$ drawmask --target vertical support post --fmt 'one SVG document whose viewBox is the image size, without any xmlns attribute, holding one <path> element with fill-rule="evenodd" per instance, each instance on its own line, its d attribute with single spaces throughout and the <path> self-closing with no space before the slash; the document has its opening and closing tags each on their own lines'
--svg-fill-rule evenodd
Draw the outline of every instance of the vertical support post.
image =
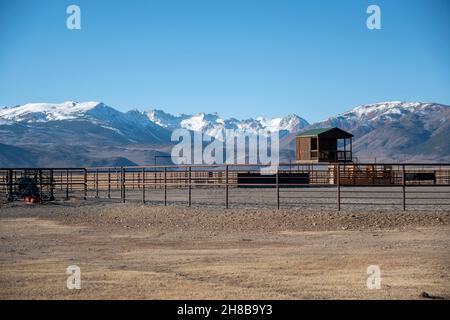
<svg viewBox="0 0 450 320">
<path fill-rule="evenodd" d="M 229 173 L 229 167 L 230 166 L 226 165 L 225 174 L 225 199 L 226 209 L 230 208 L 229 207 Z"/>
<path fill-rule="evenodd" d="M 111 197 L 111 170 L 112 169 L 108 168 L 108 194 L 107 196 L 109 200 Z"/>
<path fill-rule="evenodd" d="M 375 165 L 372 165 L 372 184 L 375 185 L 375 181 L 376 173 L 375 169 L 376 171 Z"/>
<path fill-rule="evenodd" d="M 95 178 L 96 194 L 96 198 L 99 198 L 99 170 L 97 167 L 96 172 Z"/>
<path fill-rule="evenodd" d="M 146 203 L 145 192 L 145 168 L 142 168 L 142 201 L 144 205 Z"/>
<path fill-rule="evenodd" d="M 7 171 L 7 181 L 8 187 L 8 201 L 13 201 L 13 169 L 12 171 L 11 169 Z"/>
<path fill-rule="evenodd" d="M 189 198 L 188 202 L 188 206 L 191 207 L 192 200 L 191 197 L 191 174 L 192 170 L 191 166 L 189 166 L 188 177 L 189 181 L 188 188 L 188 194 L 189 192 L 188 196 Z"/>
<path fill-rule="evenodd" d="M 281 209 L 280 208 L 280 204 L 279 189 L 279 170 L 277 166 L 276 177 L 276 189 L 277 205 L 277 210 Z"/>
<path fill-rule="evenodd" d="M 123 190 L 123 167 L 121 167 L 120 170 L 120 198 L 123 203 L 123 195 L 124 191 Z"/>
<path fill-rule="evenodd" d="M 168 205 L 167 204 L 167 169 L 165 166 L 164 171 L 164 206 Z"/>
<path fill-rule="evenodd" d="M 66 173 L 66 195 L 65 197 L 67 201 L 69 198 L 69 171 L 67 168 Z"/>
<path fill-rule="evenodd" d="M 354 160 L 353 159 L 352 146 L 352 137 L 350 137 L 350 161 Z"/>
<path fill-rule="evenodd" d="M 317 138 L 317 158 L 320 163 L 320 158 L 321 160 L 320 156 L 321 154 L 320 149 L 321 151 L 320 146 L 320 140 L 318 135 Z"/>
<path fill-rule="evenodd" d="M 337 167 L 337 186 L 337 206 L 339 212 L 341 209 L 341 191 L 340 174 L 340 164 L 336 164 L 338 165 L 335 165 L 335 169 Z"/>
<path fill-rule="evenodd" d="M 39 169 L 38 173 L 39 177 L 39 183 L 40 191 L 39 189 L 40 195 L 40 202 L 42 202 L 43 198 L 43 183 L 42 179 L 43 179 L 42 169 Z"/>
<path fill-rule="evenodd" d="M 121 167 L 121 171 L 122 175 L 121 181 L 122 199 L 122 203 L 125 203 L 126 201 L 126 188 L 125 190 L 126 183 L 125 178 L 126 180 L 126 169 L 123 167 Z"/>
<path fill-rule="evenodd" d="M 157 185 L 156 170 L 157 170 L 156 167 L 156 156 L 155 159 L 155 166 L 153 171 L 154 173 L 154 188 L 157 189 Z"/>
<path fill-rule="evenodd" d="M 138 185 L 138 189 L 142 188 L 141 187 L 141 176 L 139 172 L 138 173 L 138 177 L 137 175 L 138 179 L 137 184 Z"/>
<path fill-rule="evenodd" d="M 87 200 L 87 169 L 83 169 L 84 171 L 84 200 Z"/>
<path fill-rule="evenodd" d="M 344 140 L 344 152 L 343 150 L 344 156 L 344 162 L 348 161 L 347 160 L 346 144 L 346 142 L 347 139 L 346 138 L 342 139 Z"/>
<path fill-rule="evenodd" d="M 403 206 L 403 211 L 407 210 L 406 209 L 406 175 L 405 166 L 403 163 L 402 168 L 402 182 Z"/>
<path fill-rule="evenodd" d="M 50 171 L 50 201 L 54 201 L 55 200 L 54 195 L 55 184 L 54 177 L 54 171 L 52 168 Z M 25 177 L 26 175 L 26 170 L 25 172 Z"/>
</svg>

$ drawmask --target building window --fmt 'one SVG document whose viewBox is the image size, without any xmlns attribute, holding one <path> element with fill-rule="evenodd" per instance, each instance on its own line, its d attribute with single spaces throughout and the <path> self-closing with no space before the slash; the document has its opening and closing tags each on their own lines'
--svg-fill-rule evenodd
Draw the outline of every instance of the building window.
<svg viewBox="0 0 450 320">
<path fill-rule="evenodd" d="M 311 150 L 317 150 L 317 138 L 311 138 Z"/>
</svg>

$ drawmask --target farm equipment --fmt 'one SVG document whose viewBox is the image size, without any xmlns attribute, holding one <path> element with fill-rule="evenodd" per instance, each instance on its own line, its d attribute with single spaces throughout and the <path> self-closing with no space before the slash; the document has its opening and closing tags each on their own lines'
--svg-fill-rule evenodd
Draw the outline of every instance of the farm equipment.
<svg viewBox="0 0 450 320">
<path fill-rule="evenodd" d="M 23 199 L 25 203 L 30 204 L 42 203 L 44 201 L 50 201 L 54 200 L 52 183 L 51 185 L 49 178 L 40 171 L 36 170 L 37 171 L 29 171 L 16 178 L 10 173 L 8 177 L 7 197 L 8 201 L 12 201 L 20 199 Z"/>
<path fill-rule="evenodd" d="M 39 190 L 37 177 L 32 178 L 26 177 L 22 177 L 17 179 L 15 183 L 14 193 L 15 197 L 24 199 L 25 203 L 29 204 L 40 203 L 41 201 L 40 194 L 40 190 Z"/>
</svg>

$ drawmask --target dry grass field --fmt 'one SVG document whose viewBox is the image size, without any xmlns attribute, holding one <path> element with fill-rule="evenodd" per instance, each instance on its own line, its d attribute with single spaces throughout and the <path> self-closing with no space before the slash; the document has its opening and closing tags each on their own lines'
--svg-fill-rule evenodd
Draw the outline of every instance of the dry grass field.
<svg viewBox="0 0 450 320">
<path fill-rule="evenodd" d="M 293 209 L 241 209 L 165 207 L 133 203 L 121 204 L 98 200 L 74 201 L 43 205 L 27 206 L 19 202 L 0 205 L 0 299 L 266 299 L 420 299 L 422 291 L 436 297 L 450 298 L 450 211 L 348 211 Z M 66 267 L 77 264 L 81 269 L 81 290 L 67 290 L 66 285 Z M 381 289 L 369 290 L 366 285 L 368 265 L 379 265 L 382 273 Z"/>
</svg>

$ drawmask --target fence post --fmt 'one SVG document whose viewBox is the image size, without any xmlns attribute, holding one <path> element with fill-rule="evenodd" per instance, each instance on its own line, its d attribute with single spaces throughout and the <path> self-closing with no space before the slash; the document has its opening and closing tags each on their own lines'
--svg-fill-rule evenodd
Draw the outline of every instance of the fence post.
<svg viewBox="0 0 450 320">
<path fill-rule="evenodd" d="M 7 175 L 8 193 L 8 201 L 13 201 L 13 172 L 11 169 L 7 171 Z"/>
<path fill-rule="evenodd" d="M 403 163 L 402 168 L 402 181 L 403 205 L 403 211 L 407 210 L 406 209 L 406 177 L 405 166 Z"/>
<path fill-rule="evenodd" d="M 66 200 L 70 199 L 69 198 L 69 171 L 67 168 L 66 173 Z"/>
<path fill-rule="evenodd" d="M 126 192 L 125 187 L 126 171 L 124 167 L 121 167 L 121 181 L 122 199 L 122 203 L 125 203 L 126 201 Z"/>
<path fill-rule="evenodd" d="M 39 169 L 38 173 L 39 177 L 40 194 L 40 202 L 42 202 L 43 198 L 43 183 L 42 179 L 43 179 L 42 169 Z"/>
<path fill-rule="evenodd" d="M 142 168 L 142 199 L 144 205 L 146 203 L 145 194 L 145 168 Z"/>
<path fill-rule="evenodd" d="M 337 165 L 337 206 L 339 212 L 341 209 L 341 192 L 340 175 L 340 164 L 336 164 L 335 167 L 335 169 Z"/>
<path fill-rule="evenodd" d="M 111 168 L 108 168 L 108 196 L 107 194 L 109 200 L 111 197 Z"/>
<path fill-rule="evenodd" d="M 95 180 L 96 192 L 96 198 L 99 198 L 99 170 L 97 167 L 96 172 Z"/>
<path fill-rule="evenodd" d="M 277 166 L 276 177 L 276 189 L 277 205 L 277 210 L 279 210 L 280 206 L 279 188 L 279 169 Z"/>
<path fill-rule="evenodd" d="M 122 184 L 123 178 L 123 167 L 120 167 L 120 176 L 119 174 L 120 178 L 120 198 L 123 203 L 123 182 Z"/>
<path fill-rule="evenodd" d="M 164 206 L 168 205 L 167 204 L 167 169 L 165 166 L 164 171 Z"/>
<path fill-rule="evenodd" d="M 188 188 L 189 198 L 188 205 L 190 208 L 191 204 L 191 199 L 192 201 L 191 196 L 191 166 L 189 166 L 189 171 L 188 175 L 189 181 Z"/>
<path fill-rule="evenodd" d="M 228 186 L 229 180 L 228 181 L 229 173 L 229 167 L 230 166 L 226 165 L 225 176 L 225 186 L 226 190 L 225 193 L 226 209 L 230 208 L 229 207 L 229 184 Z"/>
<path fill-rule="evenodd" d="M 376 171 L 375 171 L 376 169 L 374 165 L 372 165 L 372 184 L 375 185 Z"/>
<path fill-rule="evenodd" d="M 84 200 L 87 200 L 87 169 L 84 169 Z"/>
<path fill-rule="evenodd" d="M 55 184 L 54 181 L 54 171 L 52 168 L 50 171 L 50 201 L 54 201 L 55 200 L 54 193 Z M 26 175 L 26 170 L 25 172 L 25 177 Z"/>
<path fill-rule="evenodd" d="M 116 189 L 119 189 L 120 187 L 120 178 L 119 178 L 121 174 L 121 170 L 119 175 L 119 171 L 116 166 L 115 171 L 115 175 L 116 179 L 115 177 L 116 183 Z"/>
</svg>

